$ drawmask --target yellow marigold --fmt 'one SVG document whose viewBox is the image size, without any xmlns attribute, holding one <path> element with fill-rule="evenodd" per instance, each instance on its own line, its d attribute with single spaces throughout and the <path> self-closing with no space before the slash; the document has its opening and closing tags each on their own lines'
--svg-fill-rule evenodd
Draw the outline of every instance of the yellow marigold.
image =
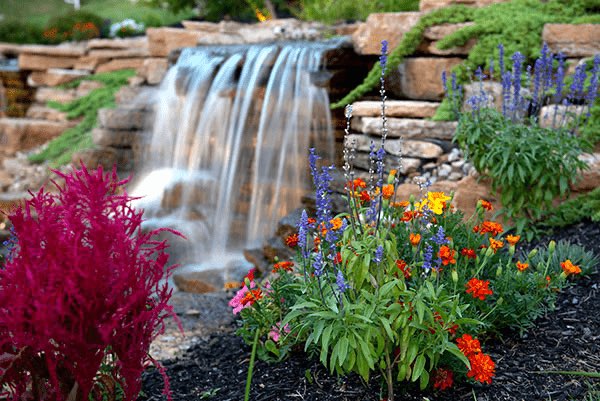
<svg viewBox="0 0 600 401">
<path fill-rule="evenodd" d="M 393 185 L 391 184 L 385 184 L 387 185 L 383 185 L 382 191 L 384 200 L 385 199 L 389 199 L 394 195 L 395 189 Z"/>
<path fill-rule="evenodd" d="M 525 271 L 529 266 L 529 265 L 530 264 L 518 261 L 517 260 L 516 265 L 517 269 L 521 272 Z"/>
<path fill-rule="evenodd" d="M 568 259 L 566 260 L 560 264 L 565 275 L 575 274 L 579 274 L 581 273 L 581 269 L 579 266 L 575 265 Z"/>
<path fill-rule="evenodd" d="M 446 196 L 444 192 L 428 192 L 427 195 L 427 200 L 426 200 L 428 208 L 434 212 L 432 213 L 438 214 L 442 214 L 443 210 L 446 206 L 447 203 L 452 197 Z"/>
<path fill-rule="evenodd" d="M 504 243 L 503 241 L 497 240 L 493 238 L 489 238 L 490 246 L 494 253 L 496 253 L 497 250 L 503 247 Z"/>
<path fill-rule="evenodd" d="M 417 246 L 421 239 L 421 235 L 417 233 L 417 234 L 410 233 L 409 236 L 409 240 L 412 246 Z"/>
<path fill-rule="evenodd" d="M 508 243 L 512 246 L 515 246 L 516 244 L 520 239 L 520 235 L 510 235 L 510 234 L 505 237 L 505 238 Z"/>
</svg>

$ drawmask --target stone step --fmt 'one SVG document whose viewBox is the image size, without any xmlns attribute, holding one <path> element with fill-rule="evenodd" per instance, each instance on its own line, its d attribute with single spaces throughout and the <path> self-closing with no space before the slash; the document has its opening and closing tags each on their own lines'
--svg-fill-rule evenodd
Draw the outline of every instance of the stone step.
<svg viewBox="0 0 600 401">
<path fill-rule="evenodd" d="M 0 144 L 2 144 L 2 151 L 7 155 L 13 155 L 18 151 L 27 150 L 41 145 L 58 136 L 69 128 L 73 126 L 74 122 L 62 122 L 50 121 L 26 118 L 27 119 L 13 118 L 0 118 Z"/>
<path fill-rule="evenodd" d="M 439 102 L 417 101 L 393 100 L 389 100 L 385 102 L 386 108 L 386 115 L 389 119 L 391 117 L 398 118 L 429 118 L 433 116 L 440 104 Z M 381 101 L 360 101 L 354 103 L 352 106 L 352 115 L 355 117 L 377 117 L 381 115 Z"/>
<path fill-rule="evenodd" d="M 419 119 L 412 119 L 390 118 L 387 120 L 388 138 L 421 139 L 427 139 L 452 140 L 456 129 L 457 122 L 438 121 L 434 121 Z M 361 132 L 364 134 L 377 135 L 381 135 L 381 129 L 382 125 L 381 118 L 373 117 L 362 117 L 351 120 L 351 128 L 355 131 Z"/>
<path fill-rule="evenodd" d="M 34 119 L 50 121 L 61 122 L 68 122 L 67 113 L 55 109 L 41 104 L 33 104 L 28 108 L 26 115 L 27 118 Z"/>
<path fill-rule="evenodd" d="M 46 86 L 56 86 L 67 83 L 86 76 L 90 73 L 84 70 L 63 69 L 57 68 L 52 68 L 45 71 L 33 71 L 29 76 L 27 81 L 29 85 L 33 87 Z"/>
</svg>

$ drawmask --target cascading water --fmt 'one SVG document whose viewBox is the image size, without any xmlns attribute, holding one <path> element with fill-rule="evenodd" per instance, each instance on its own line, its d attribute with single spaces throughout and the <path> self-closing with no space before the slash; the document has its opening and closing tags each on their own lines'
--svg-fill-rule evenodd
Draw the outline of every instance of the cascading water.
<svg viewBox="0 0 600 401">
<path fill-rule="evenodd" d="M 307 162 L 308 146 L 316 146 L 318 151 L 331 159 L 333 155 L 333 138 L 327 90 L 312 85 L 311 76 L 322 68 L 322 54 L 336 44 L 314 42 L 244 46 L 204 47 L 184 50 L 175 66 L 170 69 L 158 93 L 152 138 L 147 148 L 141 180 L 131 193 L 143 197 L 136 205 L 144 208 L 147 222 L 151 226 L 176 228 L 188 238 L 186 256 L 179 263 L 200 263 L 206 266 L 222 266 L 232 259 L 241 259 L 241 249 L 256 246 L 272 232 L 278 220 L 300 204 L 300 198 L 310 190 Z"/>
</svg>

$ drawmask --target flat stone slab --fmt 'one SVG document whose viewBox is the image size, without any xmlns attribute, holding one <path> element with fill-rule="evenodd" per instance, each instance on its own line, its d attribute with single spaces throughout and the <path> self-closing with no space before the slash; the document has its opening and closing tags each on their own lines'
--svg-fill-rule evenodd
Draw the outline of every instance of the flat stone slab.
<svg viewBox="0 0 600 401">
<path fill-rule="evenodd" d="M 439 102 L 417 101 L 391 100 L 385 102 L 386 108 L 386 117 L 419 118 L 429 118 L 433 116 L 440 104 Z M 355 103 L 352 105 L 353 111 L 353 116 L 358 117 L 376 117 L 381 115 L 381 101 L 360 101 Z"/>
<path fill-rule="evenodd" d="M 33 71 L 28 78 L 28 84 L 33 87 L 46 86 L 58 86 L 89 75 L 88 71 L 84 70 L 64 69 L 52 68 L 45 71 Z"/>
<path fill-rule="evenodd" d="M 430 138 L 428 139 L 452 140 L 457 126 L 457 122 L 435 121 L 417 119 L 389 118 L 387 122 L 388 132 L 388 138 L 421 139 Z M 351 127 L 353 130 L 372 135 L 381 135 L 382 122 L 380 118 L 372 117 L 363 117 L 352 120 Z"/>
<path fill-rule="evenodd" d="M 22 45 L 20 48 L 20 52 L 29 54 L 53 56 L 60 57 L 77 57 L 85 55 L 87 50 L 85 43 L 79 44 L 69 43 L 58 45 Z"/>
<path fill-rule="evenodd" d="M 388 47 L 390 51 L 398 45 L 404 34 L 408 32 L 419 20 L 422 14 L 419 12 L 398 12 L 396 13 L 374 13 L 369 15 L 365 23 L 361 24 L 355 32 L 352 37 L 356 53 L 363 55 L 379 55 L 381 51 L 381 40 L 388 40 Z"/>
<path fill-rule="evenodd" d="M 141 37 L 129 38 L 100 39 L 93 39 L 89 41 L 87 45 L 88 49 L 126 49 L 141 48 L 148 47 L 148 40 L 146 36 Z"/>
<path fill-rule="evenodd" d="M 434 143 L 424 141 L 408 139 L 409 140 L 390 139 L 386 141 L 384 148 L 388 154 L 395 156 L 430 159 L 434 159 L 440 156 L 444 153 L 443 148 Z M 380 138 L 354 134 L 347 137 L 347 145 L 360 152 L 370 153 L 370 148 L 372 140 L 378 148 L 380 144 Z"/>
<path fill-rule="evenodd" d="M 542 34 L 542 40 L 547 43 L 551 50 L 555 53 L 562 52 L 568 57 L 581 57 L 592 56 L 600 53 L 600 24 L 545 24 Z"/>
</svg>

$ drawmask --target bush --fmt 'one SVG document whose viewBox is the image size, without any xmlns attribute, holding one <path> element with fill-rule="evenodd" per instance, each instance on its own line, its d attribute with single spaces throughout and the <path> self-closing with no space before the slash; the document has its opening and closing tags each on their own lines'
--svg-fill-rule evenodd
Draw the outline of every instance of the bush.
<svg viewBox="0 0 600 401">
<path fill-rule="evenodd" d="M 10 254 L 4 267 L 0 271 L 0 387 L 4 396 L 14 399 L 65 400 L 70 393 L 78 399 L 85 399 L 103 383 L 110 383 L 121 389 L 124 400 L 136 400 L 141 387 L 141 374 L 146 364 L 153 361 L 148 354 L 150 343 L 164 329 L 163 320 L 173 312 L 167 302 L 172 294 L 165 280 L 173 269 L 167 265 L 166 243 L 152 239 L 162 230 L 141 233 L 142 212 L 130 208 L 131 198 L 122 192 L 126 181 L 119 181 L 115 171 L 106 174 L 100 169 L 90 172 L 83 168 L 68 175 L 58 173 L 65 183 L 54 193 L 41 190 L 9 216 L 14 232 Z M 165 384 L 168 391 L 168 381 L 165 375 Z M 101 399 L 98 393 L 92 399 Z"/>
<path fill-rule="evenodd" d="M 57 17 L 52 18 L 45 27 L 43 34 L 43 39 L 49 43 L 59 43 L 65 41 L 74 40 L 76 41 L 93 39 L 101 36 L 101 32 L 103 25 L 103 19 L 97 15 L 93 13 L 85 11 L 74 11 L 67 14 Z"/>
<path fill-rule="evenodd" d="M 300 16 L 304 19 L 314 21 L 320 21 L 326 23 L 334 23 L 342 21 L 355 20 L 365 20 L 370 13 L 381 12 L 418 11 L 419 7 L 419 0 L 379 0 L 377 1 L 369 0 L 304 0 L 301 3 L 301 9 Z"/>
<path fill-rule="evenodd" d="M 35 25 L 24 21 L 8 20 L 4 21 L 0 21 L 0 42 L 16 43 L 22 44 L 39 43 L 42 37 L 42 30 Z"/>
</svg>

